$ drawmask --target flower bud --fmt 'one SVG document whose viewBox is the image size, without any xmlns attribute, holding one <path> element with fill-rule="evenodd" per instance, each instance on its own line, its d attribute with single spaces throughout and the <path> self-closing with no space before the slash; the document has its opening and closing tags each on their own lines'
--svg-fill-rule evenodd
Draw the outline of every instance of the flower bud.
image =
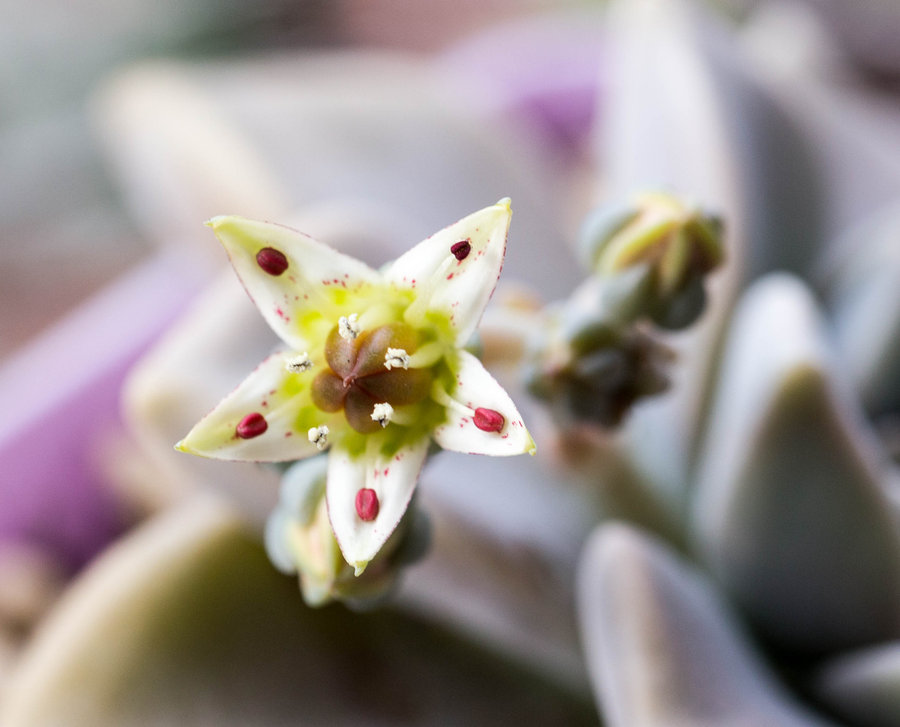
<svg viewBox="0 0 900 727">
<path fill-rule="evenodd" d="M 587 218 L 581 232 L 580 247 L 583 259 L 600 279 L 605 298 L 604 304 L 621 324 L 647 316 L 662 328 L 679 329 L 691 325 L 701 314 L 705 305 L 704 277 L 724 261 L 722 220 L 685 203 L 672 195 L 648 192 L 636 198 L 632 205 L 600 208 Z"/>
<path fill-rule="evenodd" d="M 272 563 L 285 574 L 299 574 L 301 591 L 307 604 L 314 607 L 338 600 L 358 609 L 370 608 L 382 600 L 391 590 L 403 565 L 409 564 L 424 555 L 429 541 L 429 531 L 425 516 L 413 506 L 409 509 L 383 548 L 360 577 L 354 576 L 354 569 L 344 560 L 330 524 L 325 497 L 328 460 L 326 455 L 300 461 L 288 468 L 283 477 L 279 503 L 267 521 L 265 533 L 266 550 Z M 367 507 L 371 506 L 367 497 L 360 497 Z"/>
<path fill-rule="evenodd" d="M 620 327 L 610 325 L 596 315 L 577 315 L 574 300 L 556 312 L 556 322 L 537 348 L 526 374 L 527 385 L 534 395 L 548 402 L 555 419 L 565 427 L 585 423 L 610 428 L 618 426 L 635 403 L 642 398 L 662 393 L 670 384 L 666 371 L 674 355 L 667 347 L 634 326 Z"/>
</svg>

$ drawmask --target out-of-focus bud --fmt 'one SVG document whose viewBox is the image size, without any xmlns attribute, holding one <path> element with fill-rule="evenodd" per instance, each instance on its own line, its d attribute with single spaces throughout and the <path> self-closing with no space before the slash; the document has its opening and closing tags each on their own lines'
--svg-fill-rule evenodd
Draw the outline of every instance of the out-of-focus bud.
<svg viewBox="0 0 900 727">
<path fill-rule="evenodd" d="M 703 212 L 672 195 L 657 192 L 641 194 L 631 204 L 600 208 L 587 218 L 582 228 L 579 245 L 583 260 L 601 281 L 605 307 L 611 316 L 623 324 L 645 316 L 663 328 L 678 329 L 691 325 L 703 311 L 705 304 L 704 277 L 723 262 L 723 226 L 720 218 Z"/>
<path fill-rule="evenodd" d="M 298 461 L 286 470 L 283 478 L 279 503 L 267 521 L 265 535 L 266 550 L 274 566 L 286 574 L 299 574 L 301 591 L 307 604 L 316 608 L 337 599 L 358 610 L 371 608 L 379 604 L 390 592 L 402 567 L 421 558 L 427 550 L 430 534 L 427 517 L 412 504 L 385 545 L 360 576 L 355 576 L 353 568 L 343 558 L 329 521 L 325 496 L 328 460 L 326 455 Z"/>
<path fill-rule="evenodd" d="M 577 311 L 577 296 L 554 315 L 555 324 L 550 326 L 536 349 L 526 374 L 528 386 L 534 395 L 548 402 L 556 420 L 565 427 L 585 423 L 611 428 L 618 426 L 637 400 L 666 390 L 669 382 L 666 370 L 673 358 L 672 351 L 636 326 L 613 326 L 600 317 Z"/>
</svg>

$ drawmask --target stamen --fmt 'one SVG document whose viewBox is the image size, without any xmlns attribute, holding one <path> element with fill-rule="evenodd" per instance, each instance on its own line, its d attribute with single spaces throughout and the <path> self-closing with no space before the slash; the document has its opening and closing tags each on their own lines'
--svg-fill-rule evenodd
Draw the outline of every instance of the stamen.
<svg viewBox="0 0 900 727">
<path fill-rule="evenodd" d="M 266 247 L 258 251 L 256 255 L 256 260 L 260 268 L 267 273 L 273 276 L 279 276 L 285 272 L 289 265 L 287 258 L 281 251 L 270 247 Z"/>
<path fill-rule="evenodd" d="M 464 404 L 452 398 L 442 387 L 438 381 L 435 381 L 430 392 L 430 397 L 436 402 L 453 411 L 455 411 L 463 416 L 471 417 L 475 414 L 471 409 Z"/>
<path fill-rule="evenodd" d="M 471 244 L 468 239 L 454 243 L 450 248 L 451 253 L 455 256 L 458 261 L 461 261 L 467 257 L 471 250 Z"/>
<path fill-rule="evenodd" d="M 388 347 L 386 351 L 385 356 L 385 368 L 389 370 L 396 368 L 409 369 L 410 355 L 402 348 L 392 348 Z"/>
<path fill-rule="evenodd" d="M 308 438 L 310 442 L 315 444 L 320 451 L 325 449 L 328 444 L 329 427 L 325 425 L 308 429 Z"/>
<path fill-rule="evenodd" d="M 380 507 L 377 494 L 372 488 L 362 488 L 356 493 L 355 506 L 357 514 L 361 520 L 368 522 L 375 520 L 378 514 Z"/>
<path fill-rule="evenodd" d="M 235 431 L 237 436 L 243 439 L 250 439 L 261 435 L 267 430 L 268 426 L 266 419 L 262 414 L 255 412 L 245 416 L 237 425 Z"/>
<path fill-rule="evenodd" d="M 394 410 L 390 403 L 375 403 L 371 416 L 371 420 L 378 422 L 383 429 L 391 421 Z"/>
<path fill-rule="evenodd" d="M 347 316 L 340 316 L 338 323 L 338 330 L 339 334 L 344 340 L 351 341 L 355 339 L 359 335 L 361 328 L 358 319 L 358 314 L 354 313 Z"/>
<path fill-rule="evenodd" d="M 285 366 L 286 370 L 293 373 L 298 373 L 306 371 L 312 368 L 314 365 L 307 352 L 302 353 L 286 361 Z"/>
<path fill-rule="evenodd" d="M 475 409 L 473 418 L 473 422 L 478 429 L 488 432 L 499 432 L 503 429 L 505 422 L 505 417 L 500 413 L 495 410 L 480 407 Z"/>
</svg>

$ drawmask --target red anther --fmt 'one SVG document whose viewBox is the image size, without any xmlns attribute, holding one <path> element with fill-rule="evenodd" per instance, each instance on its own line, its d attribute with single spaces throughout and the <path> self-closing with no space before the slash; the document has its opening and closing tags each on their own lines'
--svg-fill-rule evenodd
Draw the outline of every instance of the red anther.
<svg viewBox="0 0 900 727">
<path fill-rule="evenodd" d="M 476 408 L 473 418 L 473 422 L 478 429 L 489 432 L 499 432 L 503 429 L 505 422 L 505 417 L 500 413 L 494 410 L 486 408 Z"/>
<path fill-rule="evenodd" d="M 260 249 L 256 255 L 256 260 L 260 268 L 267 273 L 274 276 L 280 276 L 288 268 L 289 264 L 285 255 L 280 251 L 270 247 Z"/>
<path fill-rule="evenodd" d="M 236 432 L 237 436 L 243 439 L 249 439 L 254 438 L 262 434 L 267 430 L 268 426 L 266 419 L 262 414 L 255 412 L 245 416 L 236 426 Z"/>
<path fill-rule="evenodd" d="M 368 522 L 375 520 L 379 511 L 379 503 L 377 495 L 373 489 L 367 488 L 361 488 L 357 493 L 355 499 L 355 506 L 357 514 L 361 520 Z"/>
<path fill-rule="evenodd" d="M 469 254 L 471 250 L 471 245 L 469 240 L 462 240 L 451 245 L 450 250 L 453 255 L 460 261 L 466 258 Z"/>
</svg>

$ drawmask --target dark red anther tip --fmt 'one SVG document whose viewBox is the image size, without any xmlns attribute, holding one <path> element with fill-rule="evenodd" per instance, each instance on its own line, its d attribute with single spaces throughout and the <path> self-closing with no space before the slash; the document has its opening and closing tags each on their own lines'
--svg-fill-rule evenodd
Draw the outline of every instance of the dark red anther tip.
<svg viewBox="0 0 900 727">
<path fill-rule="evenodd" d="M 260 249 L 256 255 L 256 260 L 260 268 L 267 273 L 274 276 L 280 276 L 288 268 L 289 264 L 285 255 L 280 251 L 270 247 Z"/>
<path fill-rule="evenodd" d="M 478 429 L 489 432 L 499 432 L 503 429 L 505 422 L 505 417 L 500 413 L 494 410 L 486 408 L 477 408 L 474 413 L 473 422 Z"/>
<path fill-rule="evenodd" d="M 267 430 L 268 426 L 266 419 L 259 413 L 255 412 L 245 416 L 236 426 L 236 432 L 237 436 L 243 439 L 250 439 L 258 436 L 262 434 Z"/>
<path fill-rule="evenodd" d="M 361 520 L 368 522 L 375 520 L 379 511 L 379 503 L 377 495 L 373 489 L 367 488 L 362 488 L 356 493 L 355 506 L 357 514 Z"/>
<path fill-rule="evenodd" d="M 450 250 L 453 255 L 460 261 L 466 258 L 469 254 L 471 250 L 471 243 L 467 240 L 462 240 L 451 245 Z"/>
</svg>

